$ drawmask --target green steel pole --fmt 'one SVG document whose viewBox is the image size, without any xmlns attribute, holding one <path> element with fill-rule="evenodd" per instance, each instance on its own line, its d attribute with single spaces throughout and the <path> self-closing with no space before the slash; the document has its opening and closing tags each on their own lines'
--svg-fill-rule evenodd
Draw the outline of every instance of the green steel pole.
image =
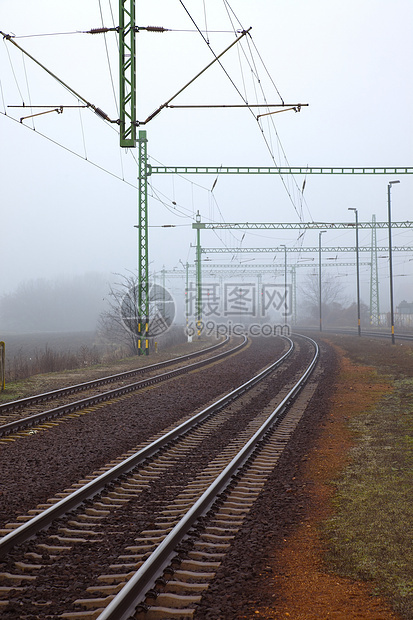
<svg viewBox="0 0 413 620">
<path fill-rule="evenodd" d="M 139 165 L 138 183 L 138 234 L 139 238 L 138 243 L 138 335 L 139 341 L 138 345 L 139 353 L 149 355 L 149 279 L 148 268 L 149 264 L 148 255 L 148 234 L 147 183 L 147 142 L 146 131 L 142 130 L 139 133 L 138 146 L 139 152 L 138 167 Z"/>
<path fill-rule="evenodd" d="M 120 146 L 132 148 L 136 146 L 136 57 L 135 34 L 135 0 L 119 0 L 119 72 L 120 94 Z"/>
<path fill-rule="evenodd" d="M 202 281 L 201 258 L 200 227 L 197 230 L 196 257 L 196 278 L 197 300 L 196 304 L 197 322 L 197 333 L 199 339 L 201 336 L 202 310 Z M 201 221 L 201 217 L 199 211 L 198 211 L 196 215 L 196 221 L 199 222 Z"/>
</svg>

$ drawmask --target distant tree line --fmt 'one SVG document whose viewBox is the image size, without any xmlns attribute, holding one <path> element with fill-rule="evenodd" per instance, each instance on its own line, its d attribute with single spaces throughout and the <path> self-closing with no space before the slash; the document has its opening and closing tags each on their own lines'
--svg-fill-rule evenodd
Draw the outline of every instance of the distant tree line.
<svg viewBox="0 0 413 620">
<path fill-rule="evenodd" d="M 0 325 L 2 331 L 18 332 L 73 331 L 92 331 L 96 329 L 100 314 L 105 310 L 105 299 L 108 289 L 108 277 L 103 274 L 93 273 L 88 273 L 80 276 L 64 277 L 53 280 L 39 279 L 26 281 L 18 285 L 14 291 L 0 297 Z"/>
<path fill-rule="evenodd" d="M 358 310 L 356 302 L 350 302 L 344 297 L 340 283 L 331 276 L 327 275 L 322 275 L 322 321 L 324 326 L 339 327 L 353 327 L 357 326 L 357 320 Z M 304 284 L 300 289 L 300 298 L 298 306 L 299 321 L 318 325 L 319 321 L 319 305 L 320 301 L 319 296 L 319 283 L 317 273 L 307 276 Z M 368 326 L 370 323 L 370 312 L 368 306 L 361 301 L 360 306 L 361 325 Z"/>
</svg>

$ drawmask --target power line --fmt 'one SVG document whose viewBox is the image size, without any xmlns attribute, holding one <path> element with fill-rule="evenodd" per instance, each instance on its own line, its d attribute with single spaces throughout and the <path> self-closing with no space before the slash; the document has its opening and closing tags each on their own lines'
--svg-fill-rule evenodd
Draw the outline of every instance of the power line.
<svg viewBox="0 0 413 620">
<path fill-rule="evenodd" d="M 39 131 L 34 128 L 29 127 L 28 125 L 22 124 L 16 119 L 4 112 L 0 112 L 0 114 L 8 119 L 13 121 L 19 125 L 35 133 L 44 138 L 53 144 L 74 155 L 80 159 L 84 160 L 89 164 L 116 179 L 137 190 L 137 185 L 130 182 L 100 165 L 74 151 Z"/>
</svg>

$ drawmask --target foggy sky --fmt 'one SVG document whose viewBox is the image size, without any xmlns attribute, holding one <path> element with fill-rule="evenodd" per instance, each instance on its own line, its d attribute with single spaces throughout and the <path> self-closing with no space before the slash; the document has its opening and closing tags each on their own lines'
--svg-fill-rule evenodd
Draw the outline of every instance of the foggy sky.
<svg viewBox="0 0 413 620">
<path fill-rule="evenodd" d="M 259 0 L 230 2 L 244 29 L 251 26 L 252 44 L 234 47 L 223 62 L 248 102 L 264 101 L 242 52 L 256 47 L 266 66 L 253 54 L 267 103 L 279 103 L 278 90 L 286 103 L 309 103 L 299 113 L 287 112 L 273 116 L 281 145 L 269 120 L 263 122 L 264 133 L 278 165 L 305 166 L 411 166 L 413 90 L 411 76 L 413 6 L 410 0 L 369 0 L 340 3 L 324 0 Z M 13 290 L 21 281 L 93 272 L 118 273 L 137 268 L 136 204 L 136 154 L 120 149 L 116 126 L 107 125 L 89 110 L 69 109 L 18 122 L 31 111 L 7 107 L 11 105 L 76 105 L 78 101 L 11 45 L 3 41 L 0 51 L 1 264 L 0 294 Z M 198 209 L 203 220 L 296 222 L 300 221 L 355 221 L 348 207 L 357 207 L 360 221 L 387 220 L 387 183 L 395 177 L 308 175 L 302 201 L 302 176 L 282 180 L 275 176 L 220 176 L 211 195 L 214 176 L 178 177 L 155 175 L 150 180 L 149 202 L 151 270 L 169 269 L 194 259 L 192 221 Z M 166 110 L 144 127 L 148 133 L 148 150 L 152 163 L 165 165 L 266 166 L 275 165 L 254 117 L 248 110 Z M 198 34 L 186 32 L 146 33 L 137 34 L 138 120 L 143 120 L 212 60 L 212 54 Z M 103 35 L 72 35 L 23 38 L 15 40 L 83 96 L 113 118 L 118 117 Z M 0 30 L 18 35 L 86 30 L 102 26 L 98 1 L 64 3 L 40 0 L 34 4 L 16 0 L 2 0 Z M 175 103 L 210 104 L 241 103 L 240 97 L 217 65 L 179 96 Z M 179 1 L 137 1 L 137 24 L 189 30 L 194 28 Z M 395 301 L 412 300 L 413 280 L 411 255 L 394 255 Z M 412 176 L 400 175 L 400 184 L 392 188 L 392 220 L 412 220 Z M 297 231 L 247 231 L 241 245 L 247 247 L 297 245 Z M 223 2 L 209 0 L 207 16 L 208 29 L 230 30 Z M 202 234 L 204 247 L 239 246 L 243 232 L 210 233 Z M 354 231 L 336 230 L 323 234 L 323 246 L 354 245 Z M 379 258 L 382 309 L 388 305 L 388 258 Z M 117 98 L 117 44 L 113 33 L 106 37 Z M 215 53 L 220 53 L 233 39 L 233 34 L 208 34 Z M 334 272 L 354 296 L 354 271 L 336 267 Z M 192 16 L 203 29 L 205 25 L 203 1 L 190 2 Z M 413 245 L 413 231 L 394 231 L 393 244 Z M 362 273 L 362 300 L 369 302 L 369 271 Z M 309 231 L 301 241 L 304 246 L 318 246 L 318 233 Z M 105 26 L 112 26 L 109 0 L 102 0 Z M 360 245 L 371 245 L 371 231 L 360 231 Z M 377 243 L 387 245 L 387 230 L 377 231 Z M 263 254 L 256 257 L 258 262 L 272 262 L 275 257 Z M 342 254 L 337 260 L 354 262 L 354 256 Z M 118 3 L 111 1 L 116 24 Z M 227 262 L 232 255 L 211 257 Z M 174 224 L 177 228 L 160 228 L 165 224 Z"/>
</svg>

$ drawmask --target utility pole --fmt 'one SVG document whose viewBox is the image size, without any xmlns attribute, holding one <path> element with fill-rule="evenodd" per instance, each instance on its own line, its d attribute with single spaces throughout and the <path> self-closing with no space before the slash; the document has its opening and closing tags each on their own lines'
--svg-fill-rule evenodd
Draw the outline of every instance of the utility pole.
<svg viewBox="0 0 413 620">
<path fill-rule="evenodd" d="M 372 218 L 371 247 L 371 264 L 370 287 L 370 325 L 380 326 L 380 316 L 379 293 L 378 268 L 377 243 L 376 225 L 376 217 L 373 213 Z"/>
<path fill-rule="evenodd" d="M 286 245 L 279 246 L 284 248 L 284 321 L 286 325 L 287 323 L 287 313 L 288 315 L 287 308 L 287 249 Z"/>
<path fill-rule="evenodd" d="M 394 312 L 393 289 L 393 278 L 392 255 L 392 234 L 391 230 L 392 226 L 391 219 L 391 188 L 393 184 L 401 183 L 398 180 L 388 182 L 387 192 L 388 204 L 388 224 L 389 246 L 389 265 L 390 287 L 390 311 L 391 333 L 392 344 L 395 345 L 394 318 Z"/>
<path fill-rule="evenodd" d="M 262 274 L 258 272 L 257 279 L 257 308 L 258 316 L 260 320 L 263 315 L 264 307 L 262 296 Z"/>
<path fill-rule="evenodd" d="M 189 289 L 189 263 L 187 262 L 184 264 L 181 260 L 179 261 L 185 269 L 185 307 L 186 329 L 186 333 L 188 342 L 192 342 L 192 336 L 189 335 L 189 331 L 188 327 L 189 321 L 189 301 L 188 297 Z"/>
<path fill-rule="evenodd" d="M 297 322 L 297 313 L 296 296 L 297 298 L 296 291 L 296 269 L 297 265 L 293 264 L 290 268 L 291 274 L 291 294 L 292 302 L 291 300 L 292 306 L 292 323 L 295 325 Z"/>
<path fill-rule="evenodd" d="M 357 307 L 358 329 L 358 336 L 361 336 L 361 327 L 360 304 L 360 285 L 359 262 L 359 245 L 358 222 L 358 210 L 352 207 L 347 209 L 354 212 L 355 214 L 356 241 L 356 269 L 357 291 Z"/>
<path fill-rule="evenodd" d="M 319 286 L 319 330 L 321 333 L 322 329 L 322 285 L 321 264 L 321 235 L 325 233 L 327 231 L 323 230 L 322 229 L 319 233 Z"/>
<path fill-rule="evenodd" d="M 201 256 L 202 256 L 200 240 L 200 227 L 197 230 L 196 257 L 196 287 L 197 293 L 196 295 L 197 299 L 196 303 L 197 325 L 197 333 L 199 339 L 201 335 L 202 311 L 202 275 Z M 201 220 L 199 210 L 196 215 L 196 221 L 198 224 Z"/>
</svg>

